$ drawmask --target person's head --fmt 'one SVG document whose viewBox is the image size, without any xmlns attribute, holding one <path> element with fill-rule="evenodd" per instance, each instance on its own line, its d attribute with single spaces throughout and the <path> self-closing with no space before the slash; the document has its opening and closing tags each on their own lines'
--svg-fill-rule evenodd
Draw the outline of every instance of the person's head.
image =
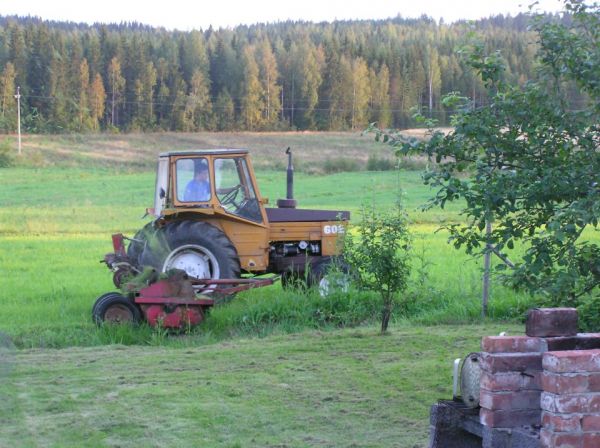
<svg viewBox="0 0 600 448">
<path fill-rule="evenodd" d="M 195 181 L 208 181 L 208 167 L 205 163 L 201 163 L 196 166 L 194 177 Z"/>
</svg>

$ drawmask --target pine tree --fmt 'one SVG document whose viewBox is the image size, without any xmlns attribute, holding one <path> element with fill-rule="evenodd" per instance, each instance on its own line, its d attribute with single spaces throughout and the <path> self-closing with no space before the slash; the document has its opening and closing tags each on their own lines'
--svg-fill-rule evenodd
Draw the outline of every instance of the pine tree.
<svg viewBox="0 0 600 448">
<path fill-rule="evenodd" d="M 81 131 L 89 129 L 92 127 L 90 112 L 89 101 L 90 77 L 87 59 L 84 58 L 79 65 L 78 76 L 76 80 L 75 88 L 77 116 L 77 129 Z"/>
<path fill-rule="evenodd" d="M 103 116 L 105 108 L 106 94 L 102 78 L 100 74 L 97 72 L 91 85 L 90 84 L 89 101 L 90 111 L 92 123 L 92 129 L 96 131 L 99 129 L 99 123 Z"/>
<path fill-rule="evenodd" d="M 0 130 L 7 132 L 14 131 L 16 126 L 16 106 L 14 96 L 16 89 L 15 82 L 16 74 L 14 66 L 11 62 L 8 62 L 0 76 Z"/>
<path fill-rule="evenodd" d="M 132 127 L 145 130 L 153 128 L 156 122 L 156 118 L 154 114 L 153 104 L 154 100 L 154 91 L 157 81 L 157 74 L 153 62 L 148 62 L 143 69 L 134 83 L 134 88 L 136 108 L 137 113 L 133 116 Z"/>
<path fill-rule="evenodd" d="M 365 128 L 368 123 L 368 107 L 371 94 L 368 69 L 365 60 L 360 57 L 352 61 L 350 74 L 351 82 L 351 88 L 352 100 L 351 107 L 352 111 L 351 116 L 351 128 L 352 130 Z"/>
<path fill-rule="evenodd" d="M 374 69 L 370 69 L 371 100 L 370 111 L 370 122 L 376 122 L 378 127 L 383 128 L 388 128 L 391 124 L 391 113 L 389 89 L 390 79 L 389 70 L 387 65 L 383 64 L 378 73 Z"/>
<path fill-rule="evenodd" d="M 272 50 L 271 45 L 267 39 L 263 39 L 259 46 L 258 51 L 259 75 L 262 88 L 262 103 L 264 104 L 263 119 L 267 126 L 271 126 L 278 121 L 278 117 L 281 107 L 281 101 L 280 96 L 281 92 L 281 88 L 278 83 L 279 73 L 276 60 Z"/>
<path fill-rule="evenodd" d="M 202 70 L 196 70 L 192 78 L 189 92 L 187 98 L 184 115 L 184 131 L 194 131 L 210 129 L 212 125 L 211 121 L 212 117 L 212 106 L 210 96 L 210 90 L 204 74 Z"/>
<path fill-rule="evenodd" d="M 244 56 L 243 60 L 244 66 L 244 75 L 242 87 L 242 96 L 241 100 L 242 110 L 242 118 L 245 125 L 248 130 L 254 130 L 259 129 L 263 122 L 264 96 L 264 90 L 259 79 L 259 69 L 255 59 L 254 47 L 247 46 L 244 51 Z"/>
<path fill-rule="evenodd" d="M 215 113 L 217 130 L 222 131 L 228 131 L 234 129 L 235 115 L 234 103 L 228 91 L 225 88 L 217 97 L 215 104 Z"/>
</svg>

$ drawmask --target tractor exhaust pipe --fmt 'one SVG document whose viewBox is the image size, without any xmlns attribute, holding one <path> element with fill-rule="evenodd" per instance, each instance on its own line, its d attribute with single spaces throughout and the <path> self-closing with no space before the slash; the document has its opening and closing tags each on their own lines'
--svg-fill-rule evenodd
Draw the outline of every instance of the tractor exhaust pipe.
<svg viewBox="0 0 600 448">
<path fill-rule="evenodd" d="M 290 147 L 288 147 L 285 152 L 288 156 L 287 179 L 287 186 L 286 199 L 278 199 L 277 204 L 278 208 L 296 208 L 297 202 L 293 197 L 293 177 L 294 171 L 292 159 L 292 152 Z"/>
</svg>

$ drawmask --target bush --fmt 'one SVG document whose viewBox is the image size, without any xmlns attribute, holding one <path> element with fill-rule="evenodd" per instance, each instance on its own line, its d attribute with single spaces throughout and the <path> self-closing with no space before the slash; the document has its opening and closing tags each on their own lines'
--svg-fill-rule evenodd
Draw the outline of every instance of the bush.
<svg viewBox="0 0 600 448">
<path fill-rule="evenodd" d="M 582 331 L 589 332 L 596 332 L 600 331 L 600 296 L 595 295 L 583 300 L 581 304 L 578 308 L 579 322 L 579 327 Z"/>
<path fill-rule="evenodd" d="M 359 238 L 354 238 L 350 232 L 346 234 L 344 242 L 345 248 L 344 253 L 346 259 L 358 277 L 359 284 L 366 289 L 377 292 L 380 296 L 382 304 L 381 313 L 381 334 L 386 332 L 394 307 L 400 305 L 406 309 L 406 297 L 402 300 L 397 296 L 407 289 L 411 268 L 410 262 L 411 242 L 412 238 L 408 226 L 408 222 L 406 214 L 399 199 L 395 207 L 389 210 L 378 210 L 373 206 L 363 207 L 361 220 L 357 227 Z"/>
<path fill-rule="evenodd" d="M 346 158 L 336 158 L 334 159 L 327 159 L 324 164 L 323 167 L 324 172 L 327 174 L 342 172 L 351 172 L 360 171 L 361 167 L 357 161 L 352 159 Z"/>
<path fill-rule="evenodd" d="M 12 166 L 14 164 L 14 160 L 11 151 L 11 146 L 9 140 L 5 138 L 0 144 L 0 168 L 4 168 Z"/>
<path fill-rule="evenodd" d="M 367 163 L 367 171 L 390 171 L 396 169 L 397 166 L 395 161 L 389 158 L 380 157 L 374 154 L 370 154 Z"/>
</svg>

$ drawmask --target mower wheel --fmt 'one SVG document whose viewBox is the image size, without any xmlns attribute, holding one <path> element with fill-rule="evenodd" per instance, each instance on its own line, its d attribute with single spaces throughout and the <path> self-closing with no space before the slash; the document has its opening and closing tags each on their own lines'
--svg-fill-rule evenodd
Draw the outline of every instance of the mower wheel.
<svg viewBox="0 0 600 448">
<path fill-rule="evenodd" d="M 139 309 L 132 301 L 120 294 L 116 293 L 108 293 L 99 297 L 94 304 L 92 311 L 92 317 L 95 323 L 99 325 L 106 323 L 118 324 L 123 323 L 138 323 L 141 319 L 141 314 Z"/>
<path fill-rule="evenodd" d="M 179 221 L 170 223 L 158 230 L 152 244 L 147 244 L 141 256 L 141 264 L 145 266 L 152 266 L 160 272 L 165 272 L 171 269 L 178 269 L 183 270 L 192 278 L 201 279 L 240 278 L 240 264 L 238 255 L 234 245 L 221 230 L 205 222 L 197 221 Z"/>
<path fill-rule="evenodd" d="M 92 309 L 92 316 L 94 316 L 96 311 L 97 305 L 103 301 L 106 297 L 113 296 L 121 296 L 121 294 L 116 292 L 108 292 L 110 293 L 106 293 L 98 297 L 95 302 Z"/>
</svg>

